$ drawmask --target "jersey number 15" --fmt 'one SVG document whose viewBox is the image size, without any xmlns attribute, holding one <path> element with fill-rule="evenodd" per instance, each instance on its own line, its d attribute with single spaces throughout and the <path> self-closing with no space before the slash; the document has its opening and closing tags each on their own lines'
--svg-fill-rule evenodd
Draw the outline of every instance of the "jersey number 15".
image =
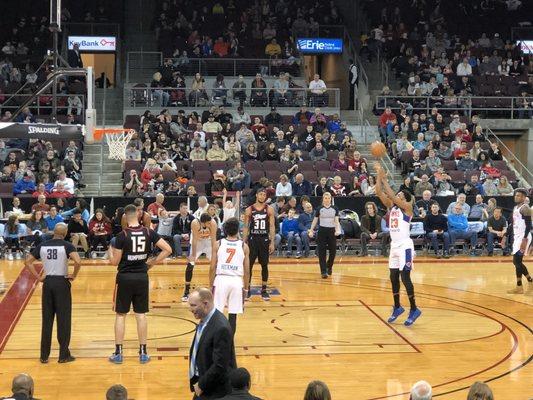
<svg viewBox="0 0 533 400">
<path fill-rule="evenodd" d="M 146 238 L 143 236 L 133 236 L 131 237 L 132 243 L 132 252 L 137 253 L 141 253 L 145 252 L 146 246 Z"/>
</svg>

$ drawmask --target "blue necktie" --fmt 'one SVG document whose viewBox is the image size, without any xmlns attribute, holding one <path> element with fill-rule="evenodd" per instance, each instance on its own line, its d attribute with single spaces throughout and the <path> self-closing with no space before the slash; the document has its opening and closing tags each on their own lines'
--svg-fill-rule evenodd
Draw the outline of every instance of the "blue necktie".
<svg viewBox="0 0 533 400">
<path fill-rule="evenodd" d="M 191 378 L 197 374 L 196 361 L 196 357 L 200 339 L 201 337 L 202 332 L 204 328 L 204 322 L 200 322 L 197 326 L 196 331 L 196 335 L 194 343 L 193 350 L 191 355 L 189 373 L 189 378 Z"/>
</svg>

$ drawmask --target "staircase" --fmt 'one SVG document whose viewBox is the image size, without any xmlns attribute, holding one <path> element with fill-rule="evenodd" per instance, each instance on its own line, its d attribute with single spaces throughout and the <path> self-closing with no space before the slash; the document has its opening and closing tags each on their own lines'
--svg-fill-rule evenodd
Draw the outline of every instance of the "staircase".
<svg viewBox="0 0 533 400">
<path fill-rule="evenodd" d="M 375 174 L 375 170 L 373 165 L 376 158 L 370 153 L 370 144 L 374 141 L 379 140 L 379 135 L 377 127 L 377 122 L 368 126 L 362 128 L 361 126 L 348 122 L 347 129 L 351 131 L 353 136 L 356 140 L 358 145 L 357 149 L 368 162 L 369 173 Z M 399 188 L 403 181 L 400 171 L 396 168 L 388 155 L 381 161 L 381 165 L 389 172 L 389 179 L 392 188 Z M 344 120 L 345 111 L 341 111 L 343 115 L 342 119 Z"/>
<path fill-rule="evenodd" d="M 83 172 L 84 180 L 86 187 L 83 191 L 85 196 L 123 196 L 122 185 L 122 162 L 117 160 L 112 160 L 108 159 L 109 152 L 108 145 L 98 143 L 96 144 L 86 144 L 84 147 Z"/>
</svg>

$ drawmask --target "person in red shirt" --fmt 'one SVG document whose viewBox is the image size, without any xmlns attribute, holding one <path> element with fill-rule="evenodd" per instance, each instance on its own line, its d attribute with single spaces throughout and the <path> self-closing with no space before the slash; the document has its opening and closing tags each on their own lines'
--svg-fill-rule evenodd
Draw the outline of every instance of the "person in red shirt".
<svg viewBox="0 0 533 400">
<path fill-rule="evenodd" d="M 361 164 L 365 163 L 366 164 L 367 164 L 366 159 L 362 157 L 359 151 L 355 151 L 353 154 L 353 159 L 349 160 L 348 165 L 348 170 L 351 172 L 361 173 Z"/>
<path fill-rule="evenodd" d="M 155 202 L 151 203 L 147 208 L 147 212 L 152 216 L 155 217 L 159 217 L 161 212 L 164 210 L 166 210 L 163 204 L 165 197 L 162 193 L 158 193 L 155 198 Z"/>
<path fill-rule="evenodd" d="M 227 56 L 229 51 L 229 47 L 228 43 L 226 43 L 222 37 L 219 37 L 216 41 L 213 48 L 214 53 L 218 55 L 219 57 L 223 57 Z"/>
<path fill-rule="evenodd" d="M 32 194 L 32 197 L 38 198 L 40 195 L 44 195 L 46 197 L 50 196 L 48 195 L 50 194 L 46 191 L 44 183 L 40 183 L 37 188 Z"/>
<path fill-rule="evenodd" d="M 379 130 L 381 138 L 384 139 L 386 138 L 387 130 L 387 125 L 388 123 L 396 120 L 396 116 L 395 115 L 392 111 L 390 107 L 386 107 L 382 115 L 380 116 L 379 121 Z"/>
<path fill-rule="evenodd" d="M 454 157 L 456 160 L 460 159 L 467 153 L 468 153 L 467 147 L 467 143 L 464 141 L 462 141 L 461 144 L 460 148 L 456 149 L 454 152 Z"/>
<path fill-rule="evenodd" d="M 48 197 L 51 198 L 69 198 L 73 196 L 72 194 L 65 189 L 63 183 L 59 182 L 58 182 L 54 190 L 50 193 Z"/>
<path fill-rule="evenodd" d="M 145 168 L 143 170 L 141 174 L 141 181 L 146 187 L 152 179 L 154 179 L 157 174 L 161 173 L 161 170 L 158 165 L 155 159 L 150 158 L 146 162 Z"/>
<path fill-rule="evenodd" d="M 47 213 L 50 209 L 50 205 L 46 204 L 46 196 L 44 195 L 39 195 L 38 198 L 38 202 L 32 205 L 32 212 L 35 211 L 40 211 L 44 213 Z"/>
<path fill-rule="evenodd" d="M 91 248 L 90 247 L 91 252 L 97 251 L 98 246 L 101 245 L 102 247 L 102 251 L 107 251 L 110 237 L 112 230 L 111 223 L 108 217 L 104 213 L 103 209 L 97 209 L 94 215 L 89 222 L 89 240 Z"/>
</svg>

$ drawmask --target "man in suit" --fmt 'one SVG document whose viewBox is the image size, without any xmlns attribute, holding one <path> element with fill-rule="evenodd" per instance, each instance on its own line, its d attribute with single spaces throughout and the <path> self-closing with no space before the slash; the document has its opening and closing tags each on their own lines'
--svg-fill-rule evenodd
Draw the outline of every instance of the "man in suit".
<svg viewBox="0 0 533 400">
<path fill-rule="evenodd" d="M 67 58 L 68 64 L 73 68 L 83 68 L 83 63 L 80 52 L 78 43 L 74 43 L 73 48 L 73 49 L 68 51 Z"/>
<path fill-rule="evenodd" d="M 193 399 L 202 400 L 218 399 L 230 393 L 231 389 L 228 375 L 230 371 L 236 367 L 235 352 L 233 340 L 233 333 L 228 321 L 222 313 L 215 309 L 213 296 L 210 290 L 206 288 L 199 288 L 190 293 L 188 301 L 190 310 L 196 319 L 200 321 L 197 326 L 195 335 L 190 349 L 189 358 L 190 362 L 189 369 L 190 389 L 194 394 Z"/>
<path fill-rule="evenodd" d="M 250 394 L 249 391 L 251 384 L 251 380 L 250 375 L 247 369 L 243 368 L 238 368 L 231 371 L 229 375 L 229 378 L 232 390 L 230 394 L 220 399 L 221 400 L 261 400 L 261 399 Z"/>
</svg>

